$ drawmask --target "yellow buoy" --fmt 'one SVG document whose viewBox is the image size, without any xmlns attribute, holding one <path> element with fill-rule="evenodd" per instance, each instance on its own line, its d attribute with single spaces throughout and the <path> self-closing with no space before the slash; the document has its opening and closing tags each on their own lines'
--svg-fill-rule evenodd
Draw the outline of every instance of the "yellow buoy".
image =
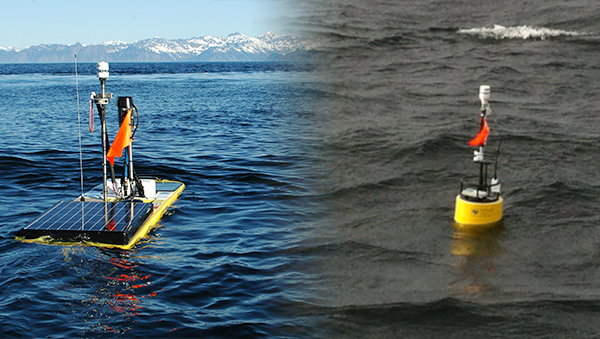
<svg viewBox="0 0 600 339">
<path fill-rule="evenodd" d="M 488 166 L 492 163 L 484 159 L 484 148 L 490 131 L 486 119 L 486 115 L 491 111 L 488 102 L 490 91 L 490 87 L 483 84 L 480 88 L 479 97 L 482 103 L 480 117 L 481 115 L 481 127 L 477 136 L 470 141 L 468 145 L 479 148 L 474 151 L 474 162 L 479 165 L 479 174 L 477 181 L 473 180 L 465 182 L 465 179 L 461 183 L 461 187 L 460 194 L 456 197 L 456 201 L 454 218 L 457 228 L 467 228 L 475 226 L 492 225 L 496 224 L 502 220 L 503 200 L 500 194 L 500 184 L 495 169 L 493 178 L 488 178 Z"/>
<path fill-rule="evenodd" d="M 467 225 L 481 225 L 497 223 L 502 219 L 502 210 L 503 200 L 500 196 L 496 201 L 486 202 L 475 202 L 467 200 L 459 194 L 456 198 L 455 214 L 454 218 L 457 223 Z"/>
</svg>

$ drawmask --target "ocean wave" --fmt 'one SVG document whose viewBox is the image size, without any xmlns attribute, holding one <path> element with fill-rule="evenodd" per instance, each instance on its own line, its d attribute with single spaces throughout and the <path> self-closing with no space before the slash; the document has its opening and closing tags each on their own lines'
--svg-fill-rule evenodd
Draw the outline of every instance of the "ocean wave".
<svg viewBox="0 0 600 339">
<path fill-rule="evenodd" d="M 494 25 L 494 28 L 483 27 L 479 28 L 463 29 L 458 30 L 458 33 L 478 36 L 483 38 L 506 39 L 542 39 L 564 36 L 577 36 L 586 35 L 589 33 L 581 32 L 569 31 L 539 27 L 524 26 L 506 27 L 499 25 Z"/>
<path fill-rule="evenodd" d="M 349 338 L 382 337 L 424 338 L 435 337 L 463 338 L 490 337 L 498 338 L 511 337 L 525 338 L 530 337 L 570 337 L 572 332 L 576 330 L 580 337 L 593 336 L 598 330 L 597 322 L 587 321 L 599 308 L 599 300 L 591 299 L 585 300 L 573 299 L 549 300 L 542 298 L 531 300 L 517 300 L 492 303 L 471 302 L 449 297 L 422 303 L 396 303 L 369 305 L 364 306 L 352 305 L 333 308 L 321 308 L 320 313 L 330 319 L 331 326 L 323 336 L 331 336 L 334 332 L 339 337 Z M 440 336 L 439 332 L 446 332 L 447 336 Z M 518 326 L 521 331 L 515 331 L 513 326 Z"/>
</svg>

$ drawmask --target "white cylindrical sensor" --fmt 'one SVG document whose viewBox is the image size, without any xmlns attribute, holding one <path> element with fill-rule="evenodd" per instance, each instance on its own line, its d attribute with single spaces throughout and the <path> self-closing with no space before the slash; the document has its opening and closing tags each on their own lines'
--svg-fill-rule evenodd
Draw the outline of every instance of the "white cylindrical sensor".
<svg viewBox="0 0 600 339">
<path fill-rule="evenodd" d="M 108 62 L 102 61 L 97 64 L 98 77 L 102 79 L 105 79 L 109 77 L 109 66 Z"/>
<path fill-rule="evenodd" d="M 482 105 L 482 106 L 488 104 L 488 101 L 490 97 L 490 86 L 486 85 L 482 85 L 480 86 L 479 97 L 481 101 Z"/>
</svg>

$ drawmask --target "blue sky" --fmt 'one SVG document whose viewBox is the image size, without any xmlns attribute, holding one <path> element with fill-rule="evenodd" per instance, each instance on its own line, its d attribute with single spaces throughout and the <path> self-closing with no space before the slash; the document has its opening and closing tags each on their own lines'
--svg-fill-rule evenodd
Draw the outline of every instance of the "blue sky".
<svg viewBox="0 0 600 339">
<path fill-rule="evenodd" d="M 172 39 L 207 35 L 224 36 L 239 31 L 251 37 L 271 31 L 281 34 L 293 34 L 284 30 L 281 18 L 286 10 L 286 1 L 282 0 L 96 0 L 0 0 L 0 46 L 11 47 L 26 47 L 43 44 L 92 44 L 116 40 L 129 42 L 157 36 Z"/>
</svg>

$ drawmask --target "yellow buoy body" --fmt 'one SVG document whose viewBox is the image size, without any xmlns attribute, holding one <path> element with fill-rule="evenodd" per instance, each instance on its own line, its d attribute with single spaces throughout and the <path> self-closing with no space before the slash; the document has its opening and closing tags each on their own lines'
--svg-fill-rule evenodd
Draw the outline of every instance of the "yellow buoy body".
<svg viewBox="0 0 600 339">
<path fill-rule="evenodd" d="M 502 219 L 502 208 L 503 200 L 500 196 L 496 201 L 486 202 L 474 202 L 463 199 L 459 193 L 456 199 L 455 216 L 454 218 L 457 223 L 464 225 L 485 225 L 497 223 Z"/>
</svg>

